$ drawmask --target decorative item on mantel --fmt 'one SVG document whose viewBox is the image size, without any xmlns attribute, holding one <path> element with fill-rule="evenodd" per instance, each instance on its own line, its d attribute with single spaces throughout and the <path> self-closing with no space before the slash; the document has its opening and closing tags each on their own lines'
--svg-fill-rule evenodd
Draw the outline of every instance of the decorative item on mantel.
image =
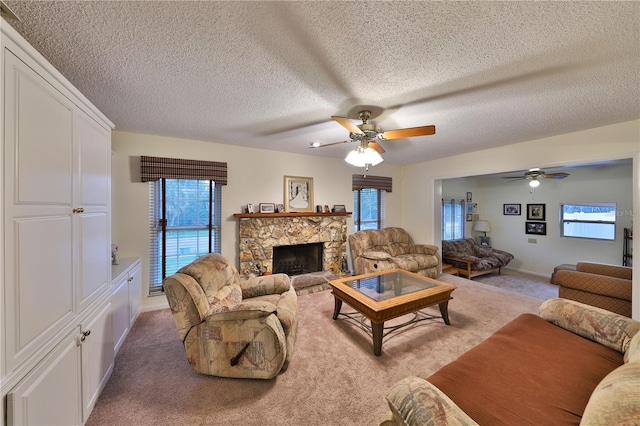
<svg viewBox="0 0 640 426">
<path fill-rule="evenodd" d="M 119 251 L 119 247 L 115 244 L 112 243 L 111 248 L 112 261 L 112 265 L 118 265 L 120 264 L 120 260 L 118 252 Z"/>
</svg>

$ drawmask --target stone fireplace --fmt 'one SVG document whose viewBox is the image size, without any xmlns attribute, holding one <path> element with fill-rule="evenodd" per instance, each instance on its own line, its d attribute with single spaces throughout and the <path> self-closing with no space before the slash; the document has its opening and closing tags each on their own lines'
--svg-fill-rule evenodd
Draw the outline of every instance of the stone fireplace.
<svg viewBox="0 0 640 426">
<path fill-rule="evenodd" d="M 240 218 L 239 229 L 239 272 L 243 279 L 258 274 L 258 269 L 268 272 L 275 272 L 273 263 L 274 255 L 274 247 L 293 246 L 297 245 L 306 246 L 316 242 L 321 248 L 321 260 L 318 271 L 335 271 L 340 268 L 342 258 L 346 253 L 346 214 L 300 213 L 277 213 L 275 214 L 239 214 L 235 216 Z M 295 271 L 285 272 L 290 275 L 296 275 Z"/>
</svg>

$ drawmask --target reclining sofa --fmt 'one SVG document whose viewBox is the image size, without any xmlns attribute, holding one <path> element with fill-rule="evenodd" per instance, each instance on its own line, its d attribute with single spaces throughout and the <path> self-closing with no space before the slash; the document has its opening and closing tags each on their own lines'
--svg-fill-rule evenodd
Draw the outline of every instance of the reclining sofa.
<svg viewBox="0 0 640 426">
<path fill-rule="evenodd" d="M 632 268 L 623 266 L 589 262 L 579 262 L 575 265 L 560 265 L 554 272 L 550 282 L 559 286 L 559 297 L 573 300 L 604 309 L 629 317 L 632 315 Z"/>
<path fill-rule="evenodd" d="M 494 272 L 500 273 L 502 267 L 506 266 L 510 261 L 514 259 L 513 255 L 504 251 L 492 248 L 479 246 L 472 237 L 458 240 L 442 241 L 442 257 L 445 262 L 452 265 L 456 269 L 460 275 L 464 275 L 469 279 L 476 276 Z"/>
<path fill-rule="evenodd" d="M 163 285 L 176 327 L 185 349 L 188 362 L 193 370 L 205 374 L 223 377 L 269 379 L 286 370 L 292 357 L 297 330 L 297 295 L 286 274 L 276 274 L 241 280 L 235 267 L 220 254 L 208 254 L 197 259 L 163 281 Z"/>
<path fill-rule="evenodd" d="M 437 278 L 441 272 L 441 259 L 437 246 L 419 244 L 415 244 L 406 230 L 396 227 L 390 227 L 377 230 L 363 230 L 352 234 L 348 237 L 355 274 L 359 275 L 393 269 L 401 269 L 431 278 Z"/>
<path fill-rule="evenodd" d="M 640 322 L 595 307 L 564 299 L 551 299 L 541 304 L 540 315 L 524 314 L 505 325 L 486 340 L 443 367 L 428 378 L 408 377 L 396 383 L 387 394 L 389 412 L 380 425 L 437 425 L 638 425 L 640 420 Z"/>
</svg>

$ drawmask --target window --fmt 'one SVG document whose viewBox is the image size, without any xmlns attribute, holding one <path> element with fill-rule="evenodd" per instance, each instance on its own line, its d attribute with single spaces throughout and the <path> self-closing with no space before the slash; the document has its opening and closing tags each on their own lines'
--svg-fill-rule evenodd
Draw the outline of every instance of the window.
<svg viewBox="0 0 640 426">
<path fill-rule="evenodd" d="M 220 252 L 220 239 L 221 195 L 220 186 L 209 180 L 165 179 L 160 179 L 152 183 L 150 227 L 150 253 L 151 273 L 150 292 L 160 292 L 163 279 L 204 254 Z"/>
<path fill-rule="evenodd" d="M 149 189 L 150 206 L 149 211 L 150 251 L 149 294 L 162 293 L 162 280 L 197 258 L 208 253 L 220 253 L 221 197 L 222 186 L 227 184 L 227 163 L 209 161 L 140 156 L 141 182 L 150 182 Z"/>
<path fill-rule="evenodd" d="M 384 204 L 385 194 L 384 190 L 369 188 L 359 189 L 354 191 L 354 227 L 356 232 L 360 230 L 380 229 L 384 227 L 384 214 L 385 208 Z"/>
<path fill-rule="evenodd" d="M 352 189 L 354 192 L 354 226 L 355 232 L 362 230 L 381 229 L 385 227 L 385 200 L 387 192 L 392 192 L 392 177 L 364 175 L 352 175 Z"/>
<path fill-rule="evenodd" d="M 464 238 L 465 224 L 464 199 L 457 200 L 452 199 L 442 199 L 442 240 L 455 240 Z"/>
<path fill-rule="evenodd" d="M 586 238 L 606 240 L 615 240 L 616 208 L 616 203 L 586 203 L 582 204 L 560 204 L 561 224 L 561 236 L 566 237 Z"/>
</svg>

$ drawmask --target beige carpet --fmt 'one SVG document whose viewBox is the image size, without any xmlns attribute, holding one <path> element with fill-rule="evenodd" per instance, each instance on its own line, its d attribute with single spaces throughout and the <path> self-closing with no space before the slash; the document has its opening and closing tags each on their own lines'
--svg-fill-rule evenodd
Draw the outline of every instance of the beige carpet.
<svg viewBox="0 0 640 426">
<path fill-rule="evenodd" d="M 113 374 L 86 425 L 375 425 L 387 411 L 385 395 L 391 384 L 409 375 L 427 376 L 483 340 L 504 324 L 524 312 L 536 312 L 542 300 L 484 284 L 444 274 L 442 280 L 458 286 L 449 305 L 451 325 L 447 327 L 442 320 L 427 321 L 384 339 L 381 357 L 373 356 L 371 338 L 360 328 L 345 320 L 332 321 L 333 297 L 330 291 L 321 291 L 299 296 L 299 330 L 295 354 L 288 370 L 270 381 L 229 379 L 206 376 L 193 372 L 188 365 L 169 310 L 142 313 L 117 356 Z M 436 306 L 427 310 L 439 314 Z"/>
</svg>

